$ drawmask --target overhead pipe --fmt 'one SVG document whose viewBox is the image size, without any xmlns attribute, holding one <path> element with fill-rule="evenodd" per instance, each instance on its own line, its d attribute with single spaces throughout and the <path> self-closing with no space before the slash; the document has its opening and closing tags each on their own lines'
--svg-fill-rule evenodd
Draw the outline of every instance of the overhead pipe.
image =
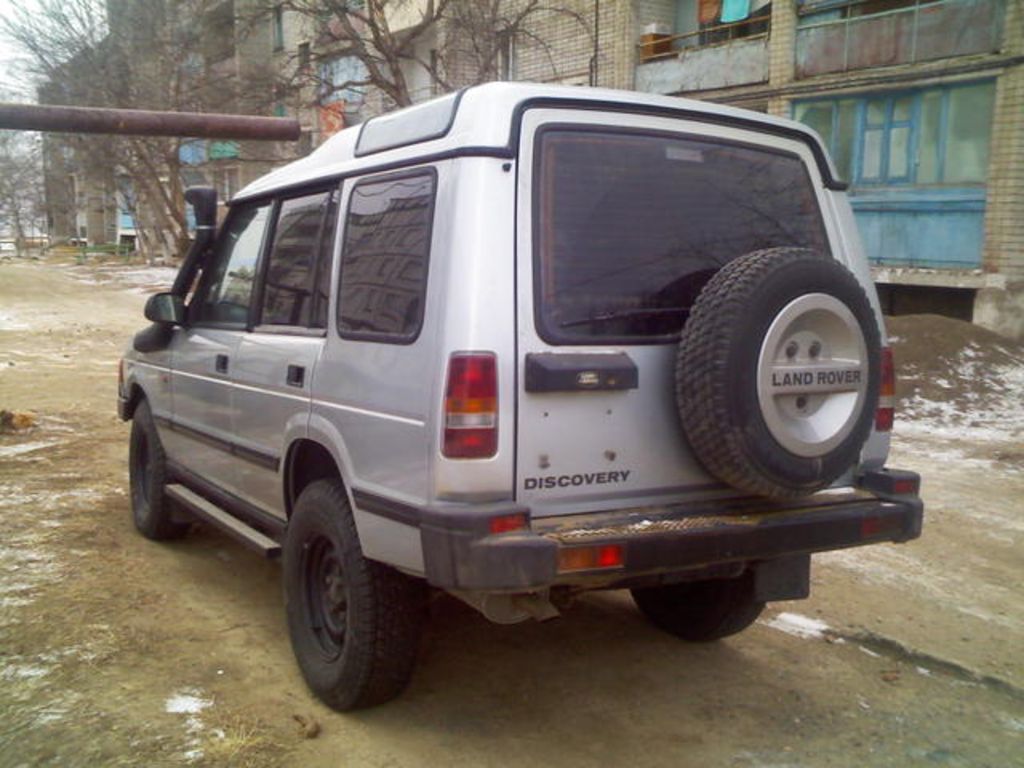
<svg viewBox="0 0 1024 768">
<path fill-rule="evenodd" d="M 71 133 L 108 134 L 250 140 L 293 141 L 299 140 L 301 129 L 296 119 L 227 114 L 175 112 L 65 106 L 0 103 L 0 129 Z"/>
</svg>

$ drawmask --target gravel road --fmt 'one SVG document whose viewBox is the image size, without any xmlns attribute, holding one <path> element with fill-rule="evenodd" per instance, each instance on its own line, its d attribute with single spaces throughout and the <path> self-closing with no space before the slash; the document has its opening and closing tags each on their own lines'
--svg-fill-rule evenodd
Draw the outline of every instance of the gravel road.
<svg viewBox="0 0 1024 768">
<path fill-rule="evenodd" d="M 141 320 L 145 269 L 93 270 L 53 262 L 0 263 L 0 408 L 35 412 L 38 426 L 0 439 L 0 766 L 192 765 L 313 766 L 759 766 L 1024 766 L 1024 612 L 1020 586 L 1024 563 L 1024 451 L 1019 443 L 932 437 L 917 424 L 898 432 L 891 463 L 925 475 L 926 533 L 918 542 L 828 554 L 815 560 L 811 600 L 774 605 L 750 631 L 715 645 L 685 645 L 644 623 L 625 593 L 602 593 L 581 600 L 559 620 L 506 627 L 492 625 L 449 597 L 436 597 L 416 676 L 404 697 L 386 707 L 351 715 L 335 714 L 312 700 L 297 672 L 286 637 L 278 565 L 262 561 L 210 529 L 198 529 L 182 542 L 162 546 L 142 540 L 130 526 L 126 488 L 127 428 L 115 416 L 116 359 Z"/>
</svg>

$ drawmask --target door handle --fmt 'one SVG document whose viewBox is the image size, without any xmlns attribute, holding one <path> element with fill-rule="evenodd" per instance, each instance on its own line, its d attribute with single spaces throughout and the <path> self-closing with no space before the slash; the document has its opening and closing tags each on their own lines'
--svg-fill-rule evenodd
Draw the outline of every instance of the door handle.
<svg viewBox="0 0 1024 768">
<path fill-rule="evenodd" d="M 219 373 L 228 373 L 229 360 L 228 356 L 224 354 L 217 354 L 215 360 L 215 370 Z"/>
<path fill-rule="evenodd" d="M 289 386 L 300 387 L 304 385 L 305 368 L 303 366 L 293 365 L 289 365 L 287 369 L 286 382 Z"/>
</svg>

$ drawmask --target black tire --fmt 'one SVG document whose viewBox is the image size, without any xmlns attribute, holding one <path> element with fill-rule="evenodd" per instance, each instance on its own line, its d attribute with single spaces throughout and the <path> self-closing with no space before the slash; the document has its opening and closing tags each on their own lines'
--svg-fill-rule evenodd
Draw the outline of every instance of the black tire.
<svg viewBox="0 0 1024 768">
<path fill-rule="evenodd" d="M 754 600 L 753 574 L 749 571 L 739 578 L 698 581 L 657 587 L 632 589 L 631 594 L 640 611 L 660 629 L 688 641 L 697 642 L 713 641 L 738 633 L 754 622 L 764 609 L 765 603 Z"/>
<path fill-rule="evenodd" d="M 422 580 L 413 578 L 363 556 L 354 522 L 343 484 L 338 480 L 323 480 L 312 483 L 301 493 L 290 520 L 283 553 L 284 580 L 288 626 L 294 652 L 307 685 L 329 706 L 340 711 L 369 707 L 389 701 L 406 689 L 415 665 L 426 608 L 426 586 Z"/>
<path fill-rule="evenodd" d="M 167 476 L 165 455 L 147 402 L 143 400 L 135 407 L 131 430 L 129 452 L 129 472 L 132 515 L 135 527 L 146 538 L 159 541 L 176 539 L 186 535 L 190 525 L 173 518 L 172 502 L 163 494 Z"/>
<path fill-rule="evenodd" d="M 777 248 L 750 253 L 727 264 L 704 287 L 682 331 L 676 366 L 676 394 L 681 423 L 694 455 L 714 477 L 740 490 L 769 497 L 790 498 L 812 493 L 830 484 L 855 463 L 871 428 L 878 400 L 880 376 L 880 339 L 877 323 L 868 298 L 856 278 L 842 264 L 803 248 Z M 844 305 L 852 313 L 863 339 L 867 369 L 860 406 L 852 408 L 839 443 L 812 455 L 798 455 L 781 444 L 768 427 L 758 396 L 758 358 L 773 321 L 796 299 L 825 293 Z"/>
</svg>

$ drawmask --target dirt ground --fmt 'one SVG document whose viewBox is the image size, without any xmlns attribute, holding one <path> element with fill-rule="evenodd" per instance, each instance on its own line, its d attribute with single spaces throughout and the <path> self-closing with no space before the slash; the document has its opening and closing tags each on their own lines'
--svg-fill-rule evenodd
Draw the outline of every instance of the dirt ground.
<svg viewBox="0 0 1024 768">
<path fill-rule="evenodd" d="M 0 436 L 0 766 L 198 765 L 307 766 L 737 766 L 1024 766 L 1024 610 L 1020 587 L 1024 566 L 1024 437 L 1017 430 L 1024 402 L 1009 396 L 1008 430 L 994 423 L 946 422 L 922 400 L 898 429 L 891 464 L 922 472 L 927 510 L 924 538 L 903 546 L 882 546 L 823 555 L 815 560 L 811 600 L 774 605 L 750 631 L 715 645 L 686 645 L 651 628 L 622 593 L 593 594 L 552 623 L 496 627 L 448 597 L 436 598 L 418 669 L 407 694 L 388 706 L 351 715 L 333 714 L 310 697 L 292 660 L 284 624 L 279 566 L 261 560 L 209 529 L 198 529 L 182 542 L 159 546 L 134 534 L 129 520 L 126 465 L 127 428 L 115 415 L 116 359 L 140 321 L 146 286 L 169 278 L 166 272 L 11 261 L 0 264 L 0 408 L 37 413 L 36 427 Z M 296 718 L 317 722 L 319 734 L 308 739 Z M 1015 351 L 1010 348 L 1006 378 L 1013 393 Z"/>
</svg>

